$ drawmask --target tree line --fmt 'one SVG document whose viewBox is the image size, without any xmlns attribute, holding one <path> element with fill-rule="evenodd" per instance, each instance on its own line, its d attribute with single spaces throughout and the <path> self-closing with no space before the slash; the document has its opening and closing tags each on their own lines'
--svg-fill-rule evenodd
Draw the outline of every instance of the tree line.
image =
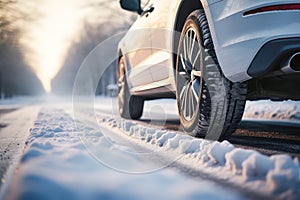
<svg viewBox="0 0 300 200">
<path fill-rule="evenodd" d="M 34 95 L 43 94 L 44 90 L 41 83 L 33 71 L 27 63 L 24 57 L 24 53 L 25 49 L 19 44 L 19 40 L 22 36 L 22 29 L 20 25 L 21 24 L 27 21 L 32 17 L 26 13 L 20 8 L 24 8 L 25 5 L 21 5 L 20 1 L 14 0 L 0 0 L 0 99 L 16 96 L 23 95 Z"/>
<path fill-rule="evenodd" d="M 82 27 L 81 33 L 79 39 L 75 40 L 74 41 L 69 48 L 68 52 L 61 69 L 56 76 L 52 81 L 52 92 L 59 95 L 72 95 L 73 87 L 76 76 L 81 64 L 89 53 L 99 44 L 110 37 L 118 33 L 122 33 L 126 31 L 130 26 L 133 22 L 137 16 L 133 14 L 127 13 L 121 10 L 121 8 L 112 1 L 103 1 L 97 4 L 85 5 L 94 8 L 95 12 L 100 13 L 98 16 L 99 21 L 93 22 L 86 21 Z M 96 95 L 109 95 L 109 92 L 107 86 L 111 85 L 115 85 L 117 82 L 117 65 L 115 61 L 108 66 L 101 66 L 101 58 L 99 58 L 100 67 L 105 67 L 106 69 L 98 84 Z M 109 10 L 109 15 L 101 15 L 101 10 L 105 10 Z M 113 47 L 116 53 L 115 56 L 117 55 L 117 46 L 115 43 Z"/>
</svg>

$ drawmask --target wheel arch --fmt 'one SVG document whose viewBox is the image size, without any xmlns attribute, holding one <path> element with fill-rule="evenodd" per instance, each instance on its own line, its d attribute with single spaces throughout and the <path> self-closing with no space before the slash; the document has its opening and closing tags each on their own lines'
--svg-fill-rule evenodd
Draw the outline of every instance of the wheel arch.
<svg viewBox="0 0 300 200">
<path fill-rule="evenodd" d="M 124 57 L 122 50 L 120 49 L 118 49 L 117 59 L 116 66 L 117 64 L 117 68 L 118 72 L 117 70 L 118 75 L 117 73 L 118 80 L 122 72 L 123 73 L 125 74 L 125 69 L 121 69 L 120 70 L 119 63 L 121 59 L 123 55 Z"/>
<path fill-rule="evenodd" d="M 203 4 L 200 0 L 194 1 L 196 0 L 182 0 L 180 4 L 178 9 L 177 12 L 174 25 L 174 29 L 173 44 L 173 51 L 176 52 L 177 52 L 180 35 L 175 33 L 181 32 L 183 28 L 185 21 L 189 15 L 191 13 L 195 10 L 204 8 Z M 175 70 L 176 64 L 176 53 L 173 53 L 173 67 Z"/>
<path fill-rule="evenodd" d="M 118 51 L 117 56 L 117 62 L 118 60 L 117 64 L 118 66 L 118 63 L 123 55 L 124 55 L 121 49 L 118 49 L 117 53 Z"/>
</svg>

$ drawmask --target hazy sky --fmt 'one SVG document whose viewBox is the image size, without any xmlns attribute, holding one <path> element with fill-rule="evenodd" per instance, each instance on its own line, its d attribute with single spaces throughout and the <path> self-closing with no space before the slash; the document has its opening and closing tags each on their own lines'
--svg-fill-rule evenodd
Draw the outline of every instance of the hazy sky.
<svg viewBox="0 0 300 200">
<path fill-rule="evenodd" d="M 26 31 L 20 42 L 25 45 L 28 49 L 25 55 L 30 65 L 35 71 L 40 80 L 41 80 L 46 91 L 50 91 L 51 87 L 51 80 L 57 73 L 63 61 L 66 51 L 74 37 L 78 36 L 78 32 L 80 29 L 85 13 L 82 5 L 88 1 L 81 0 L 41 0 L 35 5 L 42 16 L 37 20 L 26 27 Z"/>
<path fill-rule="evenodd" d="M 26 55 L 28 61 L 32 68 L 36 71 L 37 75 L 41 80 L 46 91 L 50 90 L 51 79 L 56 75 L 61 65 L 66 51 L 73 37 L 77 35 L 83 15 L 80 11 L 80 7 L 81 1 L 71 0 L 44 0 L 39 4 L 38 9 L 42 15 L 36 22 L 28 27 L 26 33 L 22 39 L 24 44 L 28 47 L 29 50 Z"/>
<path fill-rule="evenodd" d="M 98 23 L 102 20 L 108 20 L 109 16 L 113 13 L 116 18 L 112 20 L 120 24 L 129 14 L 121 10 L 119 4 L 119 0 L 39 0 L 37 4 L 35 0 L 28 0 L 28 2 L 32 3 L 41 14 L 38 20 L 34 23 L 27 23 L 31 25 L 26 27 L 26 32 L 20 42 L 25 45 L 28 49 L 25 54 L 30 66 L 34 69 L 38 77 L 42 82 L 46 91 L 51 91 L 51 81 L 55 76 L 59 70 L 64 60 L 66 52 L 72 41 L 78 37 L 84 20 L 88 21 L 91 23 Z"/>
</svg>

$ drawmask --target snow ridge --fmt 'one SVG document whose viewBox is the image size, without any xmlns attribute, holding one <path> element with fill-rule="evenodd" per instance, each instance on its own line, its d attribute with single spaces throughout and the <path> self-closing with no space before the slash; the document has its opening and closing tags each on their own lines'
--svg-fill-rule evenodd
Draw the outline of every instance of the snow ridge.
<svg viewBox="0 0 300 200">
<path fill-rule="evenodd" d="M 227 141 L 220 142 L 214 141 L 208 141 L 203 139 L 199 139 L 173 131 L 162 130 L 140 125 L 135 122 L 122 119 L 117 120 L 111 117 L 98 115 L 99 124 L 118 129 L 130 137 L 174 153 L 183 154 L 178 162 L 191 166 L 195 169 L 210 173 L 214 173 L 218 178 L 223 179 L 238 185 L 244 185 L 248 189 L 275 197 L 281 199 L 297 199 L 300 195 L 300 169 L 299 160 L 288 155 L 275 155 L 268 157 L 256 151 L 237 148 Z"/>
</svg>

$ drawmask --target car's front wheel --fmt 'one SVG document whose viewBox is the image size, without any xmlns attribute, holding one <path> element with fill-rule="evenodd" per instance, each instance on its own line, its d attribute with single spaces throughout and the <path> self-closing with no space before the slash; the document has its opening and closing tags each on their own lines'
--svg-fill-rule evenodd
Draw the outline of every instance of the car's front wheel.
<svg viewBox="0 0 300 200">
<path fill-rule="evenodd" d="M 190 14 L 186 20 L 180 37 L 177 54 L 176 71 L 176 95 L 181 124 L 184 130 L 188 133 L 194 136 L 206 136 L 210 139 L 216 140 L 225 138 L 235 131 L 242 117 L 245 105 L 247 89 L 245 83 L 232 83 L 223 75 L 218 62 L 214 48 L 207 20 L 203 10 L 196 10 Z"/>
<path fill-rule="evenodd" d="M 143 114 L 144 100 L 142 97 L 131 95 L 129 90 L 128 83 L 126 77 L 125 57 L 123 56 L 122 56 L 119 61 L 119 65 L 118 90 L 118 94 L 119 112 L 120 116 L 127 119 L 139 119 L 142 115 Z"/>
</svg>

